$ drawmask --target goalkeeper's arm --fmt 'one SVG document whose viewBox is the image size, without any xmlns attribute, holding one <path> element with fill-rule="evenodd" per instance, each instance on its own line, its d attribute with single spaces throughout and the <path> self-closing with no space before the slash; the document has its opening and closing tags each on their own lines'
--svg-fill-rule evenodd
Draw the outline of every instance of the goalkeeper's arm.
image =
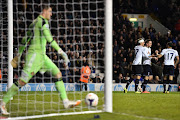
<svg viewBox="0 0 180 120">
<path fill-rule="evenodd" d="M 69 60 L 67 55 L 59 46 L 55 40 L 53 40 L 53 38 L 47 24 L 43 25 L 43 33 L 46 39 L 57 52 L 62 56 L 65 61 L 66 66 L 68 66 Z"/>
<path fill-rule="evenodd" d="M 19 63 L 20 58 L 29 41 L 31 40 L 32 33 L 30 29 L 27 33 L 27 36 L 23 37 L 23 40 L 22 38 L 21 43 L 18 50 L 18 55 L 15 56 L 11 62 L 11 64 L 13 68 L 17 68 Z M 31 25 L 30 26 L 31 28 Z"/>
</svg>

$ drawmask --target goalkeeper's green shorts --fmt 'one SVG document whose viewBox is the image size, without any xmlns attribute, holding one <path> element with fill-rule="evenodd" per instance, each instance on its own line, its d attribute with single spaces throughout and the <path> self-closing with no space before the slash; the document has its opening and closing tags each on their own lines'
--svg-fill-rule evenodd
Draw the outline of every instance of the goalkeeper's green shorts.
<svg viewBox="0 0 180 120">
<path fill-rule="evenodd" d="M 47 55 L 43 55 L 39 53 L 29 53 L 28 55 L 27 53 L 26 60 L 26 61 L 21 74 L 20 80 L 21 80 L 26 83 L 28 83 L 31 78 L 39 71 L 44 73 L 45 72 L 50 72 L 53 76 L 57 75 L 60 71 L 59 69 L 52 61 Z"/>
</svg>

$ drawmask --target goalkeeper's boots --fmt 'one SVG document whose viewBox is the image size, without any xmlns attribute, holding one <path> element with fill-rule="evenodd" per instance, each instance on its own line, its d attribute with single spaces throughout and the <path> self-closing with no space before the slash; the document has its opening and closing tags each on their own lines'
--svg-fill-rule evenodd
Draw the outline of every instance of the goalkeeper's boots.
<svg viewBox="0 0 180 120">
<path fill-rule="evenodd" d="M 2 102 L 1 101 L 0 108 L 0 114 L 7 115 L 11 114 L 9 113 L 8 113 L 4 103 Z"/>
<path fill-rule="evenodd" d="M 65 109 L 74 107 L 80 104 L 81 102 L 81 100 L 73 101 L 65 100 L 63 101 L 64 107 Z"/>
<path fill-rule="evenodd" d="M 127 93 L 127 89 L 125 87 L 124 89 L 124 93 Z"/>
</svg>

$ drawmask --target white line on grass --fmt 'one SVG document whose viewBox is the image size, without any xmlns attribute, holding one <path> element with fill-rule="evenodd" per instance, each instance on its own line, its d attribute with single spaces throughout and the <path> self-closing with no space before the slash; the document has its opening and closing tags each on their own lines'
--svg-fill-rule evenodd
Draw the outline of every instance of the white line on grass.
<svg viewBox="0 0 180 120">
<path fill-rule="evenodd" d="M 124 113 L 113 112 L 113 114 L 119 114 L 127 116 L 131 116 L 139 118 L 142 118 L 156 120 L 168 120 L 166 119 L 159 118 L 151 117 L 141 116 L 132 114 Z"/>
<path fill-rule="evenodd" d="M 55 113 L 43 115 L 37 115 L 31 116 L 17 117 L 8 118 L 6 119 L 15 120 L 19 120 L 30 119 L 39 118 L 48 117 L 57 116 L 70 115 L 84 114 L 96 113 L 100 113 L 103 111 L 99 110 L 96 110 L 98 111 L 89 111 L 77 112 L 63 113 Z"/>
</svg>

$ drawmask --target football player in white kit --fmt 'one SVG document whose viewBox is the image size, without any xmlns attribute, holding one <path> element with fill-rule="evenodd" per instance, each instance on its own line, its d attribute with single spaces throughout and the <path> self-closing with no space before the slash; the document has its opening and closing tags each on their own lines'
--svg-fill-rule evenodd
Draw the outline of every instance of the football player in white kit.
<svg viewBox="0 0 180 120">
<path fill-rule="evenodd" d="M 144 57 L 144 53 L 143 55 L 143 69 L 144 83 L 143 81 L 141 88 L 142 86 L 143 93 L 151 93 L 147 91 L 146 92 L 146 88 L 148 81 L 148 80 L 152 80 L 153 78 L 153 76 L 151 66 L 151 58 Z M 150 57 L 151 55 L 151 51 L 152 41 L 149 39 L 145 41 L 145 45 L 144 50 Z"/>
<path fill-rule="evenodd" d="M 171 86 L 171 85 L 173 81 L 174 71 L 174 67 L 175 69 L 179 61 L 179 56 L 177 50 L 172 49 L 173 44 L 170 42 L 168 42 L 167 45 L 167 49 L 163 49 L 162 52 L 156 57 L 161 58 L 163 55 L 164 57 L 164 62 L 163 75 L 164 75 L 163 79 L 163 83 L 164 91 L 163 93 L 169 93 Z M 167 92 L 166 90 L 166 84 L 169 84 Z M 168 78 L 169 75 L 169 80 L 167 80 Z M 176 57 L 176 61 L 175 63 L 175 59 Z"/>
<path fill-rule="evenodd" d="M 145 39 L 141 38 L 137 40 L 139 41 L 138 42 L 140 45 L 135 46 L 134 51 L 135 49 L 135 56 L 134 60 L 132 64 L 132 68 L 133 76 L 131 76 L 131 77 L 127 83 L 126 87 L 124 89 L 124 93 L 127 93 L 127 90 L 129 85 L 133 80 L 134 78 L 135 80 L 135 93 L 142 93 L 137 90 L 138 88 L 139 80 L 141 77 L 142 72 L 143 74 L 142 61 L 142 57 L 144 53 L 144 57 L 149 58 L 153 56 L 148 55 L 144 50 L 144 40 Z"/>
</svg>

